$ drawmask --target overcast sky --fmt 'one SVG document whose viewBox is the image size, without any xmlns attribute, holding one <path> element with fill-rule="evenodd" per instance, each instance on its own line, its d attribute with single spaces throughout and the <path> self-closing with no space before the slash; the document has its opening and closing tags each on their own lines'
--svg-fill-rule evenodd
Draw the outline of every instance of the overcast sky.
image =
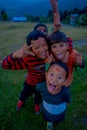
<svg viewBox="0 0 87 130">
<path fill-rule="evenodd" d="M 4 7 L 9 6 L 13 6 L 16 2 L 18 7 L 19 6 L 20 6 L 24 4 L 28 4 L 29 5 L 40 2 L 45 1 L 45 0 L 0 0 L 0 6 L 6 6 Z M 50 0 L 47 0 L 48 1 Z"/>
</svg>

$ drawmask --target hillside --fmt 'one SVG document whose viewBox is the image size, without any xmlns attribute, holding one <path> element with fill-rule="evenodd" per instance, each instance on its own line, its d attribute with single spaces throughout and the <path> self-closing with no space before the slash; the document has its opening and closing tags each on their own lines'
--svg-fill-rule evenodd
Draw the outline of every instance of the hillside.
<svg viewBox="0 0 87 130">
<path fill-rule="evenodd" d="M 24 3 L 23 5 L 23 0 L 21 3 L 16 1 L 12 3 L 12 1 L 10 4 L 10 1 L 7 5 L 6 3 L 4 4 L 0 4 L 0 10 L 3 9 L 5 9 L 9 16 L 9 17 L 18 16 L 22 16 L 30 14 L 30 15 L 37 16 L 46 16 L 48 12 L 49 9 L 51 9 L 51 6 L 48 0 L 44 0 L 44 3 L 43 1 L 35 4 L 29 5 L 31 4 L 29 4 Z M 59 0 L 59 10 L 71 10 L 75 8 L 79 8 L 80 9 L 85 7 L 86 5 L 87 7 L 87 0 L 67 0 L 67 3 L 66 0 Z"/>
</svg>

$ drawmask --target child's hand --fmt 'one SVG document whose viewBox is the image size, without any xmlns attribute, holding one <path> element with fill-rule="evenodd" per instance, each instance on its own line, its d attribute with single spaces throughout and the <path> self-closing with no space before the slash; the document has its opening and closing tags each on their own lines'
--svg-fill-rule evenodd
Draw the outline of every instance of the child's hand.
<svg viewBox="0 0 87 130">
<path fill-rule="evenodd" d="M 34 56 L 34 54 L 31 50 L 32 45 L 28 46 L 26 45 L 25 44 L 22 48 L 14 52 L 12 56 L 14 58 L 19 58 L 28 57 L 26 56 L 30 55 Z"/>
<path fill-rule="evenodd" d="M 82 65 L 82 57 L 78 52 L 76 55 L 76 62 L 78 65 Z"/>
<path fill-rule="evenodd" d="M 61 26 L 60 21 L 60 15 L 58 11 L 58 0 L 50 0 L 50 2 L 52 6 L 54 18 L 54 27 L 53 32 L 57 32 L 56 31 L 60 30 Z"/>
<path fill-rule="evenodd" d="M 50 0 L 50 2 L 54 12 L 57 12 L 58 4 L 58 0 Z"/>
<path fill-rule="evenodd" d="M 53 32 L 55 32 L 61 29 L 61 25 L 59 21 L 58 21 L 55 23 L 54 24 Z"/>
<path fill-rule="evenodd" d="M 45 58 L 45 63 L 49 63 L 49 64 L 54 61 L 55 61 L 53 55 L 51 54 L 49 54 L 49 51 L 46 59 Z"/>
</svg>

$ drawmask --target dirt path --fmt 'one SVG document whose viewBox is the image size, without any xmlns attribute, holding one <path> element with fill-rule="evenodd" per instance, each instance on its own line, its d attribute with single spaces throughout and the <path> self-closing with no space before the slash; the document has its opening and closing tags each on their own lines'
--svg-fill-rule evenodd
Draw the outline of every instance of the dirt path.
<svg viewBox="0 0 87 130">
<path fill-rule="evenodd" d="M 87 38 L 84 38 L 84 39 L 76 41 L 73 41 L 73 46 L 76 47 L 81 47 L 85 45 L 87 45 Z"/>
</svg>

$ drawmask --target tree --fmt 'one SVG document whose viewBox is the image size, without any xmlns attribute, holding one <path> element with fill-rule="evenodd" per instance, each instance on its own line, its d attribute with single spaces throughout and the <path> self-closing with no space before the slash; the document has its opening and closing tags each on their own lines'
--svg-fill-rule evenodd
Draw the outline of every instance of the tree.
<svg viewBox="0 0 87 130">
<path fill-rule="evenodd" d="M 8 19 L 8 18 L 7 14 L 5 10 L 2 10 L 1 13 L 1 18 L 3 21 L 7 21 Z"/>
<path fill-rule="evenodd" d="M 87 13 L 85 13 L 81 15 L 79 19 L 79 23 L 80 25 L 84 25 L 87 26 Z"/>
</svg>

